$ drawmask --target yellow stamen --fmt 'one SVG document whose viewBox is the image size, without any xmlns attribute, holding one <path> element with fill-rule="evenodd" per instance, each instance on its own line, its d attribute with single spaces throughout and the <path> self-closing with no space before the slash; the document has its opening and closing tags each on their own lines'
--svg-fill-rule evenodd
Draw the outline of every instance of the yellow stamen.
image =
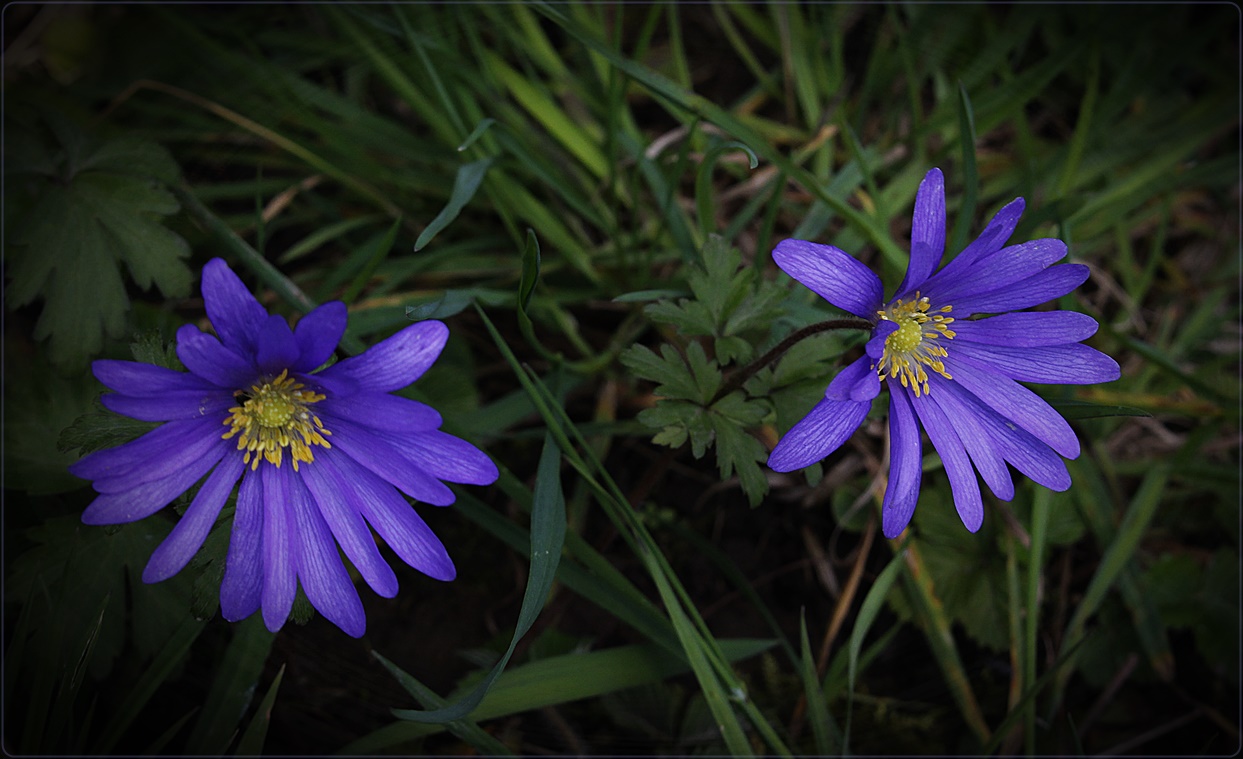
<svg viewBox="0 0 1243 759">
<path fill-rule="evenodd" d="M 949 355 L 944 347 L 933 342 L 942 338 L 953 339 L 957 334 L 947 326 L 955 319 L 942 315 L 951 312 L 952 306 L 942 306 L 930 315 L 931 306 L 927 297 L 921 297 L 918 291 L 910 301 L 899 300 L 877 312 L 880 319 L 895 323 L 898 328 L 886 338 L 884 351 L 878 363 L 873 366 L 882 378 L 898 378 L 903 387 L 911 387 L 917 397 L 930 392 L 926 367 L 948 379 L 952 379 L 940 359 Z"/>
<path fill-rule="evenodd" d="M 261 458 L 278 467 L 282 464 L 284 448 L 289 448 L 293 467 L 296 473 L 300 462 L 311 463 L 314 458 L 311 446 L 332 447 L 325 437 L 332 435 L 323 425 L 320 419 L 308 410 L 307 406 L 325 399 L 324 395 L 306 389 L 284 370 L 275 378 L 252 385 L 250 389 L 234 391 L 234 396 L 243 399 L 242 405 L 229 409 L 231 415 L 222 422 L 231 429 L 221 437 L 228 440 L 238 434 L 237 450 L 246 452 L 242 461 L 250 464 L 252 471 L 257 469 Z"/>
</svg>

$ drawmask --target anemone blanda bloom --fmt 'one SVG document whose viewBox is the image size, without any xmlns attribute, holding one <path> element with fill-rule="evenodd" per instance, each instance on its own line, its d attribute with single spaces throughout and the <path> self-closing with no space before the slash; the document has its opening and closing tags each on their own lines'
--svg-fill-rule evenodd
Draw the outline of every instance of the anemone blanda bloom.
<svg viewBox="0 0 1243 759">
<path fill-rule="evenodd" d="M 834 246 L 785 239 L 772 254 L 779 267 L 835 306 L 874 324 L 864 355 L 840 371 L 826 389 L 825 397 L 773 448 L 768 464 L 774 471 L 792 471 L 822 460 L 844 443 L 862 422 L 883 381 L 889 388 L 890 471 L 882 506 L 883 533 L 892 539 L 902 532 L 913 514 L 919 494 L 922 451 L 920 428 L 925 430 L 944 464 L 957 510 L 965 526 L 974 533 L 983 523 L 983 506 L 975 469 L 998 498 L 1011 500 L 1015 489 L 1006 462 L 1041 485 L 1060 492 L 1071 485 L 1062 457 L 1074 459 L 1081 452 L 1078 439 L 1063 417 L 1020 382 L 1087 384 L 1115 380 L 1121 375 L 1115 360 L 1079 342 L 1095 333 L 1098 324 L 1085 314 L 1062 311 L 1021 312 L 1071 292 L 1089 277 L 1086 265 L 1054 264 L 1067 254 L 1066 244 L 1053 238 L 1005 246 L 1025 207 L 1021 197 L 1002 208 L 975 241 L 934 274 L 944 250 L 946 227 L 943 175 L 933 168 L 920 184 L 915 203 L 908 271 L 892 298 L 885 300 L 880 279 L 864 265 Z"/>
<path fill-rule="evenodd" d="M 222 616 L 233 622 L 260 610 L 268 630 L 276 631 L 287 621 L 299 582 L 312 606 L 349 635 L 361 637 L 366 623 L 360 598 L 338 553 L 338 545 L 375 593 L 392 598 L 398 590 L 397 578 L 377 549 L 369 524 L 406 563 L 433 578 L 450 581 L 456 570 L 442 543 L 398 491 L 425 503 L 448 506 L 456 496 L 442 481 L 486 485 L 499 477 L 495 463 L 471 444 L 440 431 L 441 417 L 432 407 L 391 393 L 415 381 L 435 362 L 448 336 L 447 326 L 434 320 L 412 324 L 363 353 L 314 372 L 331 357 L 346 328 L 346 307 L 330 301 L 307 314 L 291 329 L 282 317 L 269 315 L 222 259 L 214 259 L 203 268 L 202 289 L 206 310 L 217 337 L 186 324 L 177 332 L 177 353 L 188 373 L 130 361 L 94 361 L 93 374 L 113 392 L 102 395 L 102 403 L 117 414 L 165 423 L 127 444 L 89 454 L 69 468 L 74 475 L 91 481 L 99 495 L 82 514 L 84 523 L 99 525 L 133 522 L 156 512 L 203 478 L 201 487 L 171 533 L 153 553 L 142 575 L 145 582 L 159 582 L 179 572 L 197 552 L 240 478 L 220 597 Z"/>
</svg>

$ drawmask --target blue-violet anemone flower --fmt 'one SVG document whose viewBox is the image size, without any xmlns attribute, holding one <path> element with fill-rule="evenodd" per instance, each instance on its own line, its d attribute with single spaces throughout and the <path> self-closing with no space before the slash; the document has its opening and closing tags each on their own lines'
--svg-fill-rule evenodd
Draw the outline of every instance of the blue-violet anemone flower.
<svg viewBox="0 0 1243 759">
<path fill-rule="evenodd" d="M 835 306 L 874 324 L 864 355 L 837 373 L 820 402 L 779 441 L 767 463 L 775 471 L 792 471 L 820 461 L 842 445 L 862 423 L 884 380 L 889 390 L 890 469 L 882 506 L 883 535 L 894 538 L 908 525 L 919 497 L 923 427 L 944 464 L 960 519 L 972 533 L 982 525 L 983 507 L 975 469 L 998 498 L 1010 501 L 1015 490 L 1006 462 L 1033 480 L 1055 491 L 1067 490 L 1071 481 L 1062 457 L 1073 459 L 1081 452 L 1078 439 L 1066 421 L 1037 395 L 1017 382 L 1085 384 L 1116 380 L 1121 374 L 1115 360 L 1079 342 L 1096 332 L 1098 324 L 1086 314 L 1062 311 L 1019 312 L 1071 292 L 1088 278 L 1088 267 L 1075 264 L 1052 265 L 1067 254 L 1067 245 L 1058 239 L 1042 239 L 1006 246 L 1025 206 L 1022 197 L 1010 202 L 994 216 L 980 236 L 934 275 L 945 245 L 946 221 L 943 173 L 933 168 L 920 183 L 915 201 L 909 267 L 893 298 L 884 300 L 881 280 L 864 265 L 836 247 L 793 239 L 781 242 L 772 253 L 776 264 L 791 276 Z"/>
<path fill-rule="evenodd" d="M 439 430 L 443 419 L 432 407 L 391 393 L 415 381 L 435 362 L 448 336 L 447 326 L 434 320 L 411 324 L 363 353 L 314 372 L 330 359 L 346 328 L 347 310 L 342 302 L 327 302 L 304 316 L 292 331 L 283 317 L 269 315 L 222 259 L 213 259 L 202 270 L 202 295 L 216 337 L 187 324 L 177 331 L 177 353 L 188 374 L 136 361 L 95 360 L 93 374 L 113 392 L 102 395 L 102 404 L 118 414 L 163 424 L 129 443 L 87 455 L 69 468 L 74 475 L 90 481 L 99 494 L 81 516 L 85 524 L 100 525 L 132 522 L 150 516 L 203 479 L 183 517 L 153 553 L 142 575 L 145 582 L 159 582 L 179 572 L 200 548 L 240 478 L 220 596 L 221 614 L 233 622 L 260 610 L 267 629 L 277 631 L 289 616 L 299 583 L 313 607 L 348 634 L 359 638 L 366 627 L 361 600 L 339 555 L 338 545 L 373 591 L 392 598 L 399 588 L 396 576 L 378 550 L 370 525 L 404 562 L 435 579 L 452 580 L 456 570 L 443 545 L 400 493 L 432 505 L 450 505 L 456 496 L 442 481 L 483 485 L 498 479 L 496 464 L 473 445 Z"/>
</svg>

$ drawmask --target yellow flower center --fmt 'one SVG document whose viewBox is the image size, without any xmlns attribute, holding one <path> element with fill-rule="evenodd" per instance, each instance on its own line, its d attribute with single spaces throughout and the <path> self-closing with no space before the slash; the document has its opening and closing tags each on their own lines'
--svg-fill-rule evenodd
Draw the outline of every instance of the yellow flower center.
<svg viewBox="0 0 1243 759">
<path fill-rule="evenodd" d="M 956 333 L 947 326 L 955 320 L 945 315 L 953 309 L 949 304 L 934 310 L 926 297 L 921 297 L 918 291 L 910 301 L 899 300 L 877 312 L 880 319 L 896 323 L 897 329 L 886 338 L 882 357 L 874 367 L 881 377 L 899 378 L 903 387 L 911 387 L 917 397 L 930 392 L 926 367 L 948 379 L 953 378 L 946 370 L 941 359 L 948 355 L 946 349 L 935 342 L 941 338 L 953 339 Z"/>
<path fill-rule="evenodd" d="M 238 434 L 237 450 L 246 452 L 243 461 L 250 464 L 252 471 L 257 469 L 262 458 L 278 467 L 282 464 L 284 448 L 289 448 L 294 470 L 298 471 L 299 462 L 313 462 L 312 445 L 332 448 L 325 436 L 331 435 L 319 418 L 308 409 L 309 405 L 323 400 L 327 396 L 307 390 L 284 370 L 280 375 L 265 382 L 252 385 L 250 389 L 234 391 L 234 397 L 244 400 L 242 405 L 229 409 L 231 415 L 222 422 L 231 428 L 221 437 L 228 440 Z"/>
</svg>

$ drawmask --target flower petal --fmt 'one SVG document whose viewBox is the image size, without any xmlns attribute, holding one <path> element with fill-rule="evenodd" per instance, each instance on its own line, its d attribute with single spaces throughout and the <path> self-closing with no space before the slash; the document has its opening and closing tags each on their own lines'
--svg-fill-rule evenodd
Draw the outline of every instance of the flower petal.
<svg viewBox="0 0 1243 759">
<path fill-rule="evenodd" d="M 342 471 L 359 489 L 359 503 L 363 515 L 400 558 L 407 564 L 432 578 L 447 581 L 456 577 L 456 570 L 443 545 L 410 504 L 405 501 L 392 487 L 350 459 L 341 456 Z"/>
<path fill-rule="evenodd" d="M 441 321 L 427 320 L 409 326 L 373 346 L 361 355 L 347 358 L 326 369 L 322 374 L 335 378 L 345 378 L 355 381 L 361 389 L 380 392 L 390 392 L 404 387 L 415 381 L 433 364 L 443 348 L 448 336 L 448 329 Z"/>
<path fill-rule="evenodd" d="M 946 235 L 946 214 L 944 190 L 944 178 L 940 169 L 934 168 L 928 172 L 920 184 L 917 192 L 913 214 L 910 257 L 907 272 L 894 297 L 900 298 L 919 288 L 938 265 L 943 255 Z"/>
<path fill-rule="evenodd" d="M 227 621 L 237 621 L 249 616 L 260 608 L 263 582 L 263 565 L 262 556 L 264 509 L 262 477 L 257 471 L 249 471 L 244 474 L 238 493 L 220 595 L 221 614 Z"/>
<path fill-rule="evenodd" d="M 866 402 L 878 396 L 880 389 L 879 376 L 874 368 L 874 363 L 870 357 L 865 356 L 853 362 L 837 374 L 826 390 L 825 395 L 828 400 Z"/>
<path fill-rule="evenodd" d="M 443 421 L 441 415 L 433 408 L 420 402 L 386 393 L 366 392 L 350 395 L 332 396 L 317 408 L 326 425 L 329 419 L 343 418 L 369 428 L 395 432 L 418 432 L 438 429 Z"/>
<path fill-rule="evenodd" d="M 137 397 L 159 396 L 171 392 L 207 392 L 219 390 L 219 387 L 196 375 L 146 363 L 106 359 L 92 362 L 92 371 L 98 380 L 114 391 Z"/>
<path fill-rule="evenodd" d="M 212 431 L 222 434 L 210 419 L 197 420 L 171 421 L 156 428 L 131 441 L 115 447 L 91 453 L 67 467 L 70 473 L 82 479 L 93 480 L 119 476 L 144 466 L 153 459 L 157 458 L 166 450 L 177 447 L 183 440 L 209 437 Z"/>
<path fill-rule="evenodd" d="M 1063 241 L 1053 238 L 1043 238 L 1003 248 L 976 262 L 970 269 L 951 279 L 942 273 L 928 280 L 921 291 L 937 305 L 954 305 L 956 311 L 958 299 L 981 293 L 1010 287 L 1042 271 L 1066 256 L 1067 248 Z"/>
<path fill-rule="evenodd" d="M 212 527 L 229 495 L 245 468 L 240 456 L 228 456 L 223 459 L 207 478 L 188 508 L 171 532 L 152 554 L 141 576 L 145 583 L 154 583 L 167 579 L 182 570 L 199 550 Z"/>
<path fill-rule="evenodd" d="M 311 372 L 329 360 L 343 336 L 348 321 L 346 305 L 339 301 L 330 301 L 319 306 L 299 319 L 294 329 L 294 334 L 300 353 L 298 360 L 293 366 L 293 370 L 304 373 Z"/>
<path fill-rule="evenodd" d="M 224 346 L 213 336 L 200 332 L 196 326 L 186 324 L 177 331 L 177 354 L 184 365 L 193 373 L 220 387 L 237 389 L 250 385 L 256 378 L 257 368 L 250 362 Z"/>
<path fill-rule="evenodd" d="M 943 417 L 952 421 L 959 439 L 963 444 L 972 462 L 990 489 L 999 499 L 1009 501 L 1014 497 L 1014 486 L 1003 456 L 992 437 L 971 411 L 971 407 L 964 405 L 951 391 L 940 388 L 953 384 L 937 375 L 930 375 L 929 380 L 931 392 L 923 395 L 920 401 L 935 405 Z"/>
<path fill-rule="evenodd" d="M 898 324 L 894 322 L 886 320 L 882 320 L 877 323 L 872 333 L 872 336 L 867 343 L 865 347 L 866 354 L 874 360 L 878 360 L 883 356 L 888 336 L 899 329 Z"/>
<path fill-rule="evenodd" d="M 949 280 L 956 278 L 966 271 L 976 262 L 1003 248 L 1016 227 L 1025 207 L 1025 201 L 1021 197 L 1015 199 L 998 211 L 986 226 L 985 230 L 950 262 L 943 269 L 939 274 L 944 273 Z"/>
<path fill-rule="evenodd" d="M 1080 264 L 1063 264 L 1050 267 L 1030 277 L 1007 287 L 961 297 L 952 304 L 954 318 L 961 319 L 976 313 L 995 313 L 1015 311 L 1036 306 L 1067 294 L 1085 282 L 1089 275 L 1089 268 Z"/>
<path fill-rule="evenodd" d="M 228 410 L 235 402 L 230 392 L 214 388 L 209 391 L 173 391 L 159 396 L 139 397 L 118 393 L 104 393 L 100 399 L 103 406 L 116 413 L 143 421 L 164 421 L 198 419 L 217 415 L 221 420 L 228 416 Z"/>
<path fill-rule="evenodd" d="M 1005 459 L 1026 476 L 1052 490 L 1063 491 L 1069 488 L 1071 481 L 1063 459 L 1049 447 L 981 402 L 970 393 L 951 382 L 938 383 L 938 389 L 945 388 L 979 424 Z"/>
<path fill-rule="evenodd" d="M 913 514 L 918 500 L 921 476 L 922 450 L 920 432 L 908 395 L 909 390 L 890 385 L 890 461 L 889 478 L 882 504 L 882 532 L 888 538 L 896 538 L 905 529 Z"/>
<path fill-rule="evenodd" d="M 1067 421 L 1035 393 L 1007 377 L 978 366 L 960 368 L 951 357 L 944 360 L 947 369 L 958 383 L 1003 417 L 1013 421 L 1063 456 L 1073 459 L 1080 454 L 1080 442 Z"/>
<path fill-rule="evenodd" d="M 221 258 L 211 259 L 204 267 L 202 275 L 202 290 L 206 311 L 215 331 L 225 346 L 242 355 L 254 355 L 257 347 L 258 333 L 268 315 L 266 311 L 237 276 Z"/>
<path fill-rule="evenodd" d="M 863 264 L 836 247 L 799 240 L 787 239 L 778 244 L 773 252 L 773 259 L 782 270 L 836 307 L 863 318 L 874 319 L 877 311 L 882 306 L 882 286 L 878 277 Z"/>
<path fill-rule="evenodd" d="M 935 449 L 937 450 L 950 483 L 956 509 L 965 527 L 972 532 L 978 531 L 983 522 L 983 504 L 977 476 L 964 446 L 953 425 L 936 404 L 920 399 L 912 404 Z"/>
<path fill-rule="evenodd" d="M 1091 384 L 1116 380 L 1120 377 L 1120 367 L 1112 358 L 1084 344 L 1076 343 L 1061 345 L 1021 348 L 975 343 L 963 340 L 954 340 L 952 356 L 957 360 L 975 367 L 981 367 L 1016 380 L 1052 384 Z"/>
<path fill-rule="evenodd" d="M 826 399 L 819 402 L 804 418 L 794 425 L 778 443 L 771 453 L 767 463 L 770 468 L 779 472 L 788 472 L 808 466 L 825 458 L 843 444 L 860 425 L 870 409 L 870 402 L 838 401 Z"/>
<path fill-rule="evenodd" d="M 346 478 L 339 469 L 337 461 L 341 454 L 330 449 L 319 453 L 312 464 L 302 467 L 303 479 L 326 523 L 344 552 L 371 588 L 379 595 L 390 598 L 397 594 L 398 581 L 392 569 L 382 557 L 370 532 L 362 517 L 355 484 Z"/>
<path fill-rule="evenodd" d="M 1048 311 L 1044 312 L 1014 312 L 977 320 L 956 320 L 952 328 L 957 334 L 958 339 L 979 343 L 1016 347 L 1036 347 L 1079 342 L 1095 334 L 1098 328 L 1097 322 L 1088 315 L 1071 311 Z"/>
<path fill-rule="evenodd" d="M 448 482 L 477 485 L 490 485 L 498 479 L 499 472 L 495 464 L 487 454 L 468 442 L 439 430 L 390 437 L 394 444 L 409 460 L 434 477 Z"/>
<path fill-rule="evenodd" d="M 293 333 L 284 318 L 273 315 L 266 318 L 258 337 L 257 366 L 265 374 L 277 375 L 293 366 L 299 358 L 300 350 Z"/>
<path fill-rule="evenodd" d="M 356 638 L 361 637 L 365 630 L 366 622 L 361 600 L 339 556 L 337 547 L 319 510 L 316 506 L 301 479 L 293 476 L 288 478 L 291 512 L 294 519 L 293 531 L 297 561 L 297 574 L 307 598 L 317 611 L 349 635 Z"/>
<path fill-rule="evenodd" d="M 332 433 L 331 441 L 333 446 L 384 480 L 394 485 L 413 498 L 434 505 L 448 505 L 454 502 L 456 496 L 449 488 L 426 472 L 403 452 L 400 441 L 395 442 L 383 433 L 365 428 L 335 417 L 331 426 L 324 424 Z"/>
<path fill-rule="evenodd" d="M 197 458 L 160 479 L 143 482 L 130 489 L 105 493 L 97 497 L 84 511 L 81 518 L 84 524 L 105 525 L 133 522 L 157 512 L 186 490 L 207 473 L 224 455 L 226 447 L 218 446 L 205 455 Z"/>
<path fill-rule="evenodd" d="M 193 432 L 206 432 L 206 434 L 192 434 L 178 440 L 176 444 L 160 451 L 141 464 L 125 471 L 94 479 L 92 485 L 98 493 L 118 493 L 130 491 L 142 484 L 171 477 L 188 468 L 200 468 L 200 476 L 208 471 L 200 465 L 209 459 L 212 464 L 221 459 L 233 444 L 220 438 L 219 428 L 209 422 L 205 431 L 201 427 Z"/>
<path fill-rule="evenodd" d="M 292 484 L 290 480 L 296 476 L 288 466 L 278 467 L 265 463 L 259 468 L 262 484 L 263 536 L 262 555 L 263 574 L 261 604 L 262 616 L 267 630 L 277 632 L 288 619 L 297 590 L 297 527 L 291 512 Z"/>
</svg>

